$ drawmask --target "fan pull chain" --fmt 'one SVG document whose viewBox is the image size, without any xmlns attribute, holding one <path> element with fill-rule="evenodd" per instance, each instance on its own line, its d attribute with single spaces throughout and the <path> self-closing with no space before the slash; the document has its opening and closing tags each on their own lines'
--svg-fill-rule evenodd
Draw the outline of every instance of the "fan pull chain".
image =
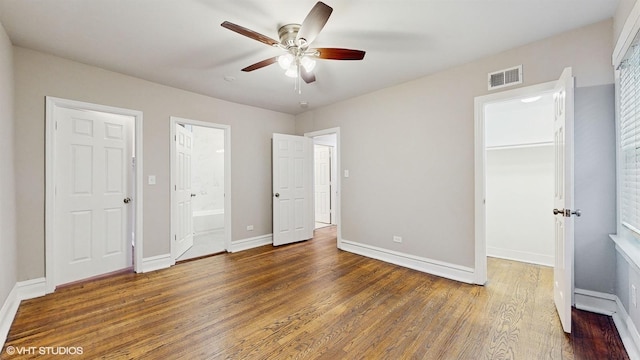
<svg viewBox="0 0 640 360">
<path fill-rule="evenodd" d="M 300 82 L 301 76 L 301 68 L 299 58 L 297 61 L 297 77 L 296 81 L 299 95 L 301 94 L 301 80 Z"/>
</svg>

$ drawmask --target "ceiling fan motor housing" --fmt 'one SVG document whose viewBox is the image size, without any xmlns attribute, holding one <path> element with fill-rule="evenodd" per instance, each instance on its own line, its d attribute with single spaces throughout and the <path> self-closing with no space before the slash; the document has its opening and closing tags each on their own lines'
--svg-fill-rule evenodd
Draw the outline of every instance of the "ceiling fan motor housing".
<svg viewBox="0 0 640 360">
<path fill-rule="evenodd" d="M 295 47 L 299 46 L 296 43 L 296 38 L 301 26 L 300 24 L 287 24 L 280 27 L 278 31 L 279 38 L 281 44 L 287 48 Z"/>
</svg>

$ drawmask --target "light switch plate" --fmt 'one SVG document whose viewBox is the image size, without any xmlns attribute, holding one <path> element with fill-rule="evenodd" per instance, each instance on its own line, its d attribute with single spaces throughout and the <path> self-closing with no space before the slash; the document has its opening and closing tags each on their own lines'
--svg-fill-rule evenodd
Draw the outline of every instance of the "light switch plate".
<svg viewBox="0 0 640 360">
<path fill-rule="evenodd" d="M 148 178 L 148 184 L 151 185 L 155 185 L 156 183 L 156 176 L 154 175 L 149 175 Z"/>
<path fill-rule="evenodd" d="M 344 170 L 344 177 L 347 178 L 349 177 L 349 170 Z"/>
</svg>

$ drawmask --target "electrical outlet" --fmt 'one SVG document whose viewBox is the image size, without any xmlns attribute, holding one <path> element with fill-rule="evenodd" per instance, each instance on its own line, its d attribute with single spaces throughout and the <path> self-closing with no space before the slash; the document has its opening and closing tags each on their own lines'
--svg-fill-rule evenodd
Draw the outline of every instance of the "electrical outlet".
<svg viewBox="0 0 640 360">
<path fill-rule="evenodd" d="M 253 225 L 249 225 L 246 227 L 247 231 L 252 231 L 254 230 L 254 226 Z"/>
<path fill-rule="evenodd" d="M 402 243 L 402 237 L 400 236 L 393 236 L 393 242 L 400 243 Z"/>
<path fill-rule="evenodd" d="M 633 283 L 631 286 L 631 302 L 633 306 L 637 308 L 637 294 L 636 287 Z"/>
</svg>

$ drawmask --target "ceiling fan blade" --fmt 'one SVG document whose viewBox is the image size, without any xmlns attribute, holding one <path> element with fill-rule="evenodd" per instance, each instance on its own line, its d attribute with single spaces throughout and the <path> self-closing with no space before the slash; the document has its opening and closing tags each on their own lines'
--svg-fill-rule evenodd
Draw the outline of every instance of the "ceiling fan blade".
<svg viewBox="0 0 640 360">
<path fill-rule="evenodd" d="M 302 79 L 308 84 L 313 82 L 317 80 L 316 79 L 315 75 L 311 72 L 307 72 L 305 68 L 302 65 L 300 68 L 300 74 Z"/>
<path fill-rule="evenodd" d="M 309 52 L 316 52 L 315 56 L 321 59 L 342 60 L 362 60 L 365 55 L 365 51 L 359 50 L 350 49 L 334 48 L 316 48 L 314 49 L 310 49 Z"/>
<path fill-rule="evenodd" d="M 223 27 L 255 40 L 256 40 L 268 45 L 273 46 L 279 45 L 278 41 L 267 36 L 261 34 L 254 31 L 233 23 L 225 21 L 220 25 Z"/>
<path fill-rule="evenodd" d="M 246 67 L 242 69 L 242 71 L 247 72 L 253 71 L 267 66 L 277 62 L 278 57 L 275 57 L 267 59 L 254 64 Z"/>
<path fill-rule="evenodd" d="M 321 2 L 317 2 L 304 20 L 297 35 L 296 40 L 297 45 L 301 47 L 306 47 L 315 39 L 326 23 L 333 10 L 331 7 Z"/>
</svg>

